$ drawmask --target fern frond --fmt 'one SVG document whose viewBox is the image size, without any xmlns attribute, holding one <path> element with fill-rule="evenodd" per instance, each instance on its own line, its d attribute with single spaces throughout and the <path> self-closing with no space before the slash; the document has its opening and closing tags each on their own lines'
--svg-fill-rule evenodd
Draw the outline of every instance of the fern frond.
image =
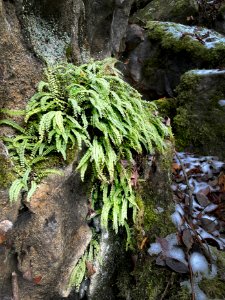
<svg viewBox="0 0 225 300">
<path fill-rule="evenodd" d="M 27 201 L 31 201 L 30 200 L 32 196 L 35 192 L 37 188 L 37 184 L 33 179 L 31 182 L 31 186 L 27 194 Z"/>
<path fill-rule="evenodd" d="M 0 113 L 6 114 L 6 115 L 14 117 L 12 116 L 21 116 L 25 115 L 26 111 L 25 113 L 25 110 L 15 110 L 11 109 L 3 108 L 1 110 L 0 108 Z"/>
<path fill-rule="evenodd" d="M 84 178 L 85 172 L 87 168 L 87 167 L 84 167 L 84 165 L 87 165 L 88 166 L 88 162 L 90 159 L 92 154 L 90 149 L 88 149 L 81 159 L 79 163 L 79 164 L 76 169 L 79 170 L 81 170 L 81 168 L 84 168 L 85 171 L 82 172 L 82 176 L 81 179 L 83 182 Z"/>
<path fill-rule="evenodd" d="M 21 191 L 24 186 L 24 185 L 21 179 L 16 179 L 16 181 L 15 179 L 10 187 L 9 192 L 9 199 L 11 203 L 16 202 L 17 202 L 19 195 Z"/>
<path fill-rule="evenodd" d="M 0 121 L 0 125 L 7 125 L 19 131 L 20 132 L 25 134 L 26 132 L 24 128 L 23 128 L 15 122 L 11 120 L 5 119 L 1 120 Z"/>
</svg>

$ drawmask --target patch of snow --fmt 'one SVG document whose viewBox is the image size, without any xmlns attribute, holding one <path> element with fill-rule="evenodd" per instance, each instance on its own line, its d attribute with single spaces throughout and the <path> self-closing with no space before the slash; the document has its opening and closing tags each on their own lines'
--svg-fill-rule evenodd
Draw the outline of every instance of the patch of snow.
<svg viewBox="0 0 225 300">
<path fill-rule="evenodd" d="M 203 273 L 208 274 L 208 263 L 205 257 L 201 254 L 197 252 L 195 252 L 191 254 L 190 259 L 190 263 L 193 273 Z"/>
<path fill-rule="evenodd" d="M 176 204 L 175 207 L 175 211 L 177 211 L 182 217 L 184 215 L 184 211 L 182 206 L 180 204 Z"/>
<path fill-rule="evenodd" d="M 225 70 L 215 69 L 195 69 L 197 70 L 192 70 L 188 72 L 194 74 L 199 75 L 210 75 L 225 74 Z"/>
<path fill-rule="evenodd" d="M 218 103 L 221 107 L 225 106 L 225 100 L 223 99 L 222 99 L 218 101 Z"/>
<path fill-rule="evenodd" d="M 177 227 L 181 226 L 183 224 L 183 220 L 182 217 L 179 212 L 175 211 L 171 216 L 171 219 L 174 225 Z"/>
<path fill-rule="evenodd" d="M 162 249 L 160 244 L 158 243 L 152 243 L 150 246 L 149 250 L 148 248 L 148 253 L 151 255 L 156 255 L 160 253 L 161 251 L 162 253 Z"/>
<path fill-rule="evenodd" d="M 174 38 L 178 40 L 182 38 L 184 35 L 188 36 L 191 40 L 195 41 L 199 41 L 200 38 L 203 46 L 208 49 L 211 49 L 220 44 L 225 45 L 225 37 L 221 34 L 217 33 L 216 31 L 210 30 L 206 28 L 199 28 L 195 26 L 191 26 L 179 24 L 171 22 L 159 22 L 160 25 L 163 26 L 165 31 L 173 35 Z"/>
<path fill-rule="evenodd" d="M 176 247 L 172 247 L 167 254 L 170 257 L 182 262 L 187 265 L 187 262 L 185 258 L 185 255 L 184 251 L 180 248 Z"/>
</svg>

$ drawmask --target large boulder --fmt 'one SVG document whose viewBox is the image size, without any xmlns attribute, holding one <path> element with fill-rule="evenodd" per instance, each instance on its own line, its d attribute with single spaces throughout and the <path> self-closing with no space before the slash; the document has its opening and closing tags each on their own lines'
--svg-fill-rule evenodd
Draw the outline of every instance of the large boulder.
<svg viewBox="0 0 225 300">
<path fill-rule="evenodd" d="M 223 159 L 225 158 L 225 136 L 224 123 L 225 111 L 224 107 L 225 103 L 225 71 L 216 69 L 212 70 L 192 70 L 183 75 L 181 82 L 177 89 L 178 95 L 176 104 L 177 106 L 177 113 L 174 122 L 177 144 L 184 148 L 185 147 L 194 147 L 195 151 L 201 152 L 199 153 L 216 155 Z"/>
<path fill-rule="evenodd" d="M 197 16 L 198 12 L 198 5 L 196 0 L 179 0 L 181 1 L 173 0 L 169 1 L 159 0 L 154 0 L 149 3 L 143 8 L 137 11 L 131 18 L 132 22 L 137 23 L 145 23 L 145 24 L 149 21 L 157 20 L 158 21 L 169 21 L 181 23 L 188 24 Z"/>
<path fill-rule="evenodd" d="M 125 55 L 123 57 L 124 65 L 120 68 L 124 69 L 124 73 L 130 82 L 150 99 L 159 98 L 165 96 L 174 96 L 176 87 L 180 80 L 181 75 L 187 71 L 196 68 L 211 68 L 223 67 L 225 63 L 225 37 L 212 30 L 193 26 L 190 26 L 169 22 L 149 21 L 145 32 L 136 29 L 137 25 L 129 25 L 127 32 L 127 38 L 125 42 L 127 46 Z M 137 40 L 136 47 L 130 47 L 131 43 L 131 36 L 133 37 L 133 41 Z"/>
<path fill-rule="evenodd" d="M 0 291 L 0 298 L 9 297 L 13 294 L 11 280 L 11 275 L 14 271 L 17 276 L 18 294 L 20 298 L 24 300 L 33 299 L 54 299 L 60 297 L 68 297 L 71 291 L 71 287 L 69 284 L 72 272 L 79 259 L 84 253 L 91 239 L 92 235 L 91 230 L 86 222 L 86 216 L 88 212 L 87 201 L 87 191 L 89 188 L 89 182 L 83 183 L 80 179 L 80 175 L 74 171 L 73 165 L 69 165 L 64 171 L 63 176 L 53 175 L 47 178 L 41 183 L 29 202 L 23 201 L 23 205 L 21 205 L 18 217 L 12 222 L 13 226 L 4 243 L 0 246 L 2 250 L 0 254 L 7 254 L 7 260 L 1 260 L 2 267 L 0 273 L 0 285 L 6 287 Z M 12 207 L 16 213 L 19 205 L 15 204 Z"/>
</svg>

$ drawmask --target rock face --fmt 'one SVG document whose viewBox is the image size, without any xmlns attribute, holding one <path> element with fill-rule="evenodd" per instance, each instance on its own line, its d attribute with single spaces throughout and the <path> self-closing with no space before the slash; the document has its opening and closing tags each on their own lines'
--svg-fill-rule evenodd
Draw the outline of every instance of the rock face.
<svg viewBox="0 0 225 300">
<path fill-rule="evenodd" d="M 21 33 L 21 27 L 16 14 L 14 5 L 10 2 L 4 2 L 0 1 L 0 36 L 1 34 L 0 46 L 0 108 L 4 107 L 11 108 L 24 108 L 25 99 L 33 94 L 35 85 L 40 78 L 41 72 L 41 64 L 27 48 L 24 43 L 23 37 Z"/>
<path fill-rule="evenodd" d="M 9 299 L 13 296 L 12 273 L 16 272 L 20 299 L 55 299 L 68 296 L 70 292 L 68 285 L 69 278 L 75 265 L 84 252 L 91 238 L 91 232 L 85 221 L 87 210 L 88 184 L 82 184 L 78 176 L 72 168 L 66 170 L 63 177 L 57 178 L 49 178 L 39 186 L 38 190 L 29 203 L 22 204 L 21 200 L 10 206 L 8 199 L 8 191 L 10 184 L 15 177 L 4 143 L 0 142 L 0 160 L 2 167 L 0 178 L 0 222 L 8 221 L 13 223 L 13 227 L 7 235 L 0 235 L 0 299 Z M 133 0 L 110 1 L 106 0 L 98 1 L 83 1 L 79 0 L 57 1 L 19 1 L 0 1 L 0 108 L 11 109 L 24 109 L 27 99 L 31 97 L 37 84 L 40 80 L 45 63 L 53 63 L 62 59 L 67 59 L 77 63 L 86 62 L 91 57 L 101 59 L 112 54 L 117 55 L 121 50 L 131 7 Z M 1 135 L 9 135 L 13 133 L 8 129 L 1 127 Z M 2 113 L 0 118 L 6 118 Z"/>
<path fill-rule="evenodd" d="M 80 180 L 79 174 L 73 172 L 72 165 L 65 170 L 63 177 L 59 176 L 54 176 L 45 180 L 39 187 L 29 203 L 25 203 L 13 225 L 13 228 L 8 240 L 0 247 L 9 255 L 7 248 L 11 247 L 11 259 L 16 258 L 17 264 L 11 267 L 5 275 L 4 282 L 10 281 L 11 274 L 12 270 L 17 272 L 20 299 L 48 299 L 60 296 L 67 297 L 72 289 L 68 285 L 72 271 L 78 260 L 83 254 L 92 236 L 91 231 L 85 221 L 87 213 L 87 195 L 88 183 L 84 184 Z M 11 289 L 8 283 L 6 291 L 1 289 L 1 299 L 11 294 Z"/>
</svg>

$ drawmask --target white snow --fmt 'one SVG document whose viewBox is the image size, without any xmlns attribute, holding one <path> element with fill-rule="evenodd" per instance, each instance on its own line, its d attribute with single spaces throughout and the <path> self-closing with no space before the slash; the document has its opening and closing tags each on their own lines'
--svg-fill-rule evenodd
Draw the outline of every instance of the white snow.
<svg viewBox="0 0 225 300">
<path fill-rule="evenodd" d="M 186 262 L 184 251 L 180 248 L 176 247 L 172 247 L 169 251 L 167 255 L 170 257 L 182 262 L 187 265 L 187 260 Z"/>
<path fill-rule="evenodd" d="M 197 252 L 195 252 L 191 254 L 190 259 L 190 263 L 193 273 L 203 273 L 207 274 L 208 272 L 208 263 L 205 257 L 201 254 Z"/>
<path fill-rule="evenodd" d="M 150 246 L 149 250 L 148 248 L 148 253 L 151 255 L 155 255 L 159 254 L 162 250 L 161 245 L 158 243 L 152 243 Z"/>
<path fill-rule="evenodd" d="M 223 99 L 222 99 L 218 101 L 218 103 L 221 107 L 225 106 L 225 100 Z"/>
<path fill-rule="evenodd" d="M 171 216 L 171 219 L 175 226 L 178 227 L 182 225 L 183 223 L 182 217 L 179 212 L 175 211 Z"/>
</svg>

